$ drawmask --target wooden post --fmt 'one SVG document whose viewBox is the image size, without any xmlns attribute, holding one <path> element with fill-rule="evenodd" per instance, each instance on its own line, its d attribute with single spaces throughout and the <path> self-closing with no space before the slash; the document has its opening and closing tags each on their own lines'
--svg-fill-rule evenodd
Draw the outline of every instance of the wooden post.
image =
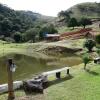
<svg viewBox="0 0 100 100">
<path fill-rule="evenodd" d="M 13 80 L 11 68 L 10 68 L 12 64 L 12 59 L 8 59 L 7 69 L 8 73 L 8 100 L 14 100 L 15 97 L 13 89 Z"/>
<path fill-rule="evenodd" d="M 67 73 L 69 76 L 69 69 L 67 69 Z"/>
<path fill-rule="evenodd" d="M 56 78 L 60 79 L 60 74 L 62 73 L 58 72 L 56 74 Z"/>
</svg>

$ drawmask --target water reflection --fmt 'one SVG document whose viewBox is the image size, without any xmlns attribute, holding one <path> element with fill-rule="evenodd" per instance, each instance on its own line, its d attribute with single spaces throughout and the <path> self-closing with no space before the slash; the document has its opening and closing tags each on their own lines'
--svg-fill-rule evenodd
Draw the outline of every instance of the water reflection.
<svg viewBox="0 0 100 100">
<path fill-rule="evenodd" d="M 0 58 L 0 84 L 8 82 L 7 81 L 7 73 L 6 62 L 8 58 L 13 58 L 17 66 L 16 72 L 14 74 L 14 80 L 20 80 L 33 77 L 33 75 L 38 74 L 45 71 L 52 70 L 58 68 L 64 67 L 67 66 L 71 66 L 76 65 L 81 63 L 81 61 L 80 57 L 74 56 L 66 56 L 66 55 L 64 56 L 56 57 L 56 60 L 55 57 L 51 59 L 42 59 L 28 56 L 19 54 L 10 54 L 8 55 Z"/>
</svg>

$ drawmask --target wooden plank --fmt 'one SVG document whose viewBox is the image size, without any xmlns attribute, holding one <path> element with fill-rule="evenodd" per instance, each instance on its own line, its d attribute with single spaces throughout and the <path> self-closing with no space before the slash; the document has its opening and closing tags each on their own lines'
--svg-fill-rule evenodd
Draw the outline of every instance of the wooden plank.
<svg viewBox="0 0 100 100">
<path fill-rule="evenodd" d="M 51 71 L 41 73 L 43 74 L 41 75 L 48 75 L 53 74 L 59 72 L 64 71 L 68 69 L 70 69 L 70 67 L 65 67 L 63 68 Z"/>
</svg>

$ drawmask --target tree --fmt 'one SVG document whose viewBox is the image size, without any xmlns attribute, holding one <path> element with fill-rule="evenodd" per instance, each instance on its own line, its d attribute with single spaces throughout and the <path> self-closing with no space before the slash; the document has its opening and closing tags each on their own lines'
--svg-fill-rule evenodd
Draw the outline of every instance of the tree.
<svg viewBox="0 0 100 100">
<path fill-rule="evenodd" d="M 37 28 L 32 28 L 28 30 L 27 30 L 24 35 L 25 41 L 33 40 L 31 41 L 34 42 L 35 42 L 36 35 L 40 34 L 39 33 L 39 29 Z"/>
<path fill-rule="evenodd" d="M 66 11 L 62 11 L 58 13 L 58 17 L 63 17 L 63 18 L 65 22 L 68 22 L 70 18 L 70 13 L 72 12 L 68 11 L 70 12 Z"/>
<path fill-rule="evenodd" d="M 71 18 L 68 23 L 68 27 L 73 27 L 74 30 L 74 27 L 78 25 L 78 23 L 76 19 L 77 18 Z"/>
<path fill-rule="evenodd" d="M 97 35 L 96 35 L 95 39 L 97 43 L 99 43 L 100 45 L 100 34 L 99 34 Z"/>
<path fill-rule="evenodd" d="M 19 43 L 21 41 L 22 37 L 20 32 L 15 32 L 17 33 L 14 33 L 13 37 L 15 41 L 15 42 Z"/>
<path fill-rule="evenodd" d="M 1 35 L 4 35 L 8 37 L 10 36 L 12 25 L 12 23 L 9 19 L 5 18 L 1 21 L 1 30 L 3 34 Z"/>
<path fill-rule="evenodd" d="M 86 65 L 89 63 L 90 59 L 88 55 L 86 53 L 85 56 L 84 54 L 82 58 L 84 65 L 84 69 L 86 69 Z"/>
<path fill-rule="evenodd" d="M 48 34 L 54 34 L 59 32 L 55 29 L 55 28 L 53 24 L 50 24 L 48 27 Z"/>
<path fill-rule="evenodd" d="M 80 25 L 82 25 L 85 29 L 86 25 L 91 25 L 92 23 L 90 19 L 85 18 L 81 18 L 80 23 L 79 21 Z"/>
<path fill-rule="evenodd" d="M 97 45 L 96 44 L 95 41 L 91 39 L 87 39 L 84 43 L 84 45 L 83 46 L 88 49 L 89 52 L 92 52 L 93 47 Z"/>
</svg>

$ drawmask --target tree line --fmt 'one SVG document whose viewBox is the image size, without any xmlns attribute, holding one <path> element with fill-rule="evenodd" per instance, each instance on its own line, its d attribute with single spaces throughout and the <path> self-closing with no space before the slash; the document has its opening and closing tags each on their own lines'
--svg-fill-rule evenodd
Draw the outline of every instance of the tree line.
<svg viewBox="0 0 100 100">
<path fill-rule="evenodd" d="M 92 23 L 91 19 L 88 18 L 82 17 L 83 18 L 78 19 L 74 17 L 71 17 L 71 15 L 73 12 L 70 11 L 62 11 L 58 13 L 58 17 L 61 18 L 61 20 L 69 27 L 73 27 L 74 30 L 74 27 L 76 27 L 76 26 L 83 26 L 85 29 L 86 25 L 91 25 Z M 63 20 L 62 20 L 63 19 Z"/>
<path fill-rule="evenodd" d="M 49 22 L 46 20 L 41 19 L 39 16 L 41 16 L 40 14 L 31 12 L 32 11 L 16 11 L 6 6 L 7 5 L 0 4 L 0 39 L 2 40 L 14 42 L 26 42 L 30 40 L 34 42 L 36 39 L 41 40 L 45 37 L 43 36 L 42 32 L 47 31 L 49 33 L 53 33 L 58 31 L 53 27 L 55 26 L 51 25 L 47 26 L 49 25 L 43 26 Z"/>
</svg>

